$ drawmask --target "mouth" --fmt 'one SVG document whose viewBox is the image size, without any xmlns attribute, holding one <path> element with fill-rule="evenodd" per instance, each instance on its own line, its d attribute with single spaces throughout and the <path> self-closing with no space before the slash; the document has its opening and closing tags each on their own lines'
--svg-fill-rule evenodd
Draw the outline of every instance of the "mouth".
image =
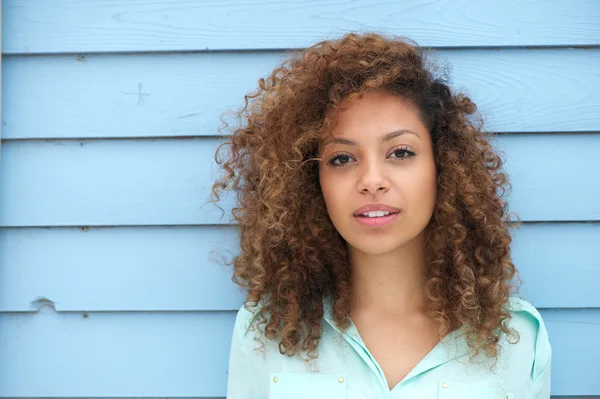
<svg viewBox="0 0 600 399">
<path fill-rule="evenodd" d="M 357 217 L 366 217 L 371 218 L 382 217 L 387 216 L 391 214 L 398 213 L 398 212 L 379 210 L 375 210 L 377 211 L 369 211 L 357 214 L 354 215 Z"/>
<path fill-rule="evenodd" d="M 360 223 L 368 227 L 379 227 L 387 224 L 396 219 L 401 212 L 399 211 L 389 211 L 377 210 L 375 211 L 371 211 L 359 213 L 354 215 L 355 219 Z"/>
</svg>

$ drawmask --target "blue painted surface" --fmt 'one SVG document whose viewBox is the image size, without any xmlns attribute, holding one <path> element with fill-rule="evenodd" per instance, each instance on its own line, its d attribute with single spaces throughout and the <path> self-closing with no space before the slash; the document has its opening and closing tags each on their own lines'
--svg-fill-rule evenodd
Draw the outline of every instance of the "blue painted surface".
<svg viewBox="0 0 600 399">
<path fill-rule="evenodd" d="M 17 397 L 67 396 L 118 397 L 202 397 L 225 396 L 228 349 L 236 312 L 198 312 L 90 313 L 86 319 L 81 313 L 54 313 L 44 307 L 39 314 L 3 314 L 0 318 L 0 382 L 2 396 Z M 573 364 L 573 352 L 577 352 L 577 363 L 593 366 L 600 355 L 597 338 L 600 334 L 600 309 L 590 310 L 561 310 L 542 313 L 554 344 L 553 391 L 563 393 L 570 387 L 570 392 L 597 393 L 597 369 Z"/>
<path fill-rule="evenodd" d="M 117 55 L 113 54 L 87 55 L 81 59 L 75 55 L 23 56 L 5 56 L 3 64 L 3 94 L 10 99 L 3 104 L 3 138 L 8 139 L 74 137 L 107 137 L 214 136 L 221 125 L 219 117 L 223 111 L 240 108 L 244 94 L 255 88 L 258 79 L 267 75 L 284 56 L 284 52 L 219 52 L 215 53 Z M 598 131 L 597 117 L 600 113 L 600 96 L 599 49 L 479 49 L 436 50 L 430 58 L 441 67 L 447 62 L 451 65 L 454 86 L 465 89 L 485 116 L 489 131 L 508 132 L 549 132 Z"/>
<path fill-rule="evenodd" d="M 224 396 L 229 345 L 235 319 L 234 312 L 178 313 L 90 313 L 86 317 L 79 313 L 55 313 L 45 307 L 40 313 L 0 315 L 0 383 L 2 396 L 15 397 L 64 397 L 106 397 L 110 396 L 155 397 Z"/>
<path fill-rule="evenodd" d="M 229 211 L 223 216 L 215 205 L 208 203 L 212 178 L 218 175 L 213 154 L 219 143 L 218 138 L 195 138 L 189 139 L 115 140 L 30 140 L 4 141 L 0 177 L 0 226 L 157 225 L 222 224 L 231 220 Z M 506 154 L 506 167 L 512 181 L 513 191 L 510 197 L 512 211 L 518 212 L 523 221 L 600 221 L 600 156 L 600 134 L 541 134 L 537 135 L 499 135 L 493 143 Z M 224 205 L 232 205 L 233 196 L 229 195 Z"/>
<path fill-rule="evenodd" d="M 243 96 L 286 55 L 277 49 L 302 47 L 349 29 L 375 29 L 412 37 L 451 64 L 454 86 L 464 89 L 478 104 L 490 131 L 502 132 L 496 143 L 505 152 L 513 189 L 509 205 L 526 222 L 515 234 L 513 257 L 524 281 L 522 295 L 542 309 L 554 350 L 553 395 L 600 395 L 600 349 L 600 295 L 596 294 L 600 271 L 596 245 L 600 240 L 600 101 L 600 5 L 595 0 L 481 1 L 287 1 L 193 2 L 136 0 L 127 3 L 105 0 L 92 2 L 3 0 L 2 5 L 2 135 L 0 181 L 0 397 L 221 397 L 225 395 L 228 350 L 236 311 L 244 294 L 230 281 L 230 268 L 219 265 L 219 250 L 226 258 L 237 252 L 235 229 L 213 206 L 204 204 L 214 172 L 213 157 L 221 112 L 242 106 Z"/>
<path fill-rule="evenodd" d="M 241 290 L 230 281 L 232 269 L 222 262 L 236 252 L 236 228 L 222 226 L 175 226 L 171 227 L 109 227 L 83 229 L 75 228 L 12 228 L 0 229 L 0 311 L 13 312 L 30 312 L 38 310 L 36 299 L 41 297 L 53 301 L 56 311 L 164 311 L 237 310 L 243 300 Z"/>
<path fill-rule="evenodd" d="M 324 1 L 288 0 L 275 2 L 267 0 L 241 0 L 233 2 L 210 0 L 192 2 L 177 0 L 119 2 L 115 0 L 84 2 L 31 0 L 27 2 L 16 0 L 3 0 L 3 7 L 7 19 L 4 25 L 3 46 L 6 53 L 82 52 L 203 50 L 276 49 L 307 46 L 316 38 L 327 38 L 344 30 L 371 29 L 391 31 L 414 38 L 423 46 L 452 46 L 596 45 L 600 40 L 600 10 L 595 0 L 503 0 L 452 0 L 432 1 L 410 0 L 391 2 L 382 0 Z"/>
<path fill-rule="evenodd" d="M 175 226 L 171 227 L 103 227 L 84 230 L 73 228 L 4 228 L 0 233 L 0 312 L 32 312 L 38 309 L 36 298 L 45 298 L 53 302 L 56 310 L 65 312 L 78 311 L 230 311 L 237 310 L 242 300 L 241 291 L 229 281 L 231 270 L 221 262 L 237 252 L 236 228 L 221 226 Z M 515 233 L 513 261 L 519 268 L 523 282 L 522 295 L 536 306 L 544 308 L 573 308 L 600 307 L 600 298 L 596 282 L 600 280 L 600 270 L 597 266 L 597 244 L 600 238 L 600 223 L 549 223 L 545 224 L 524 224 Z"/>
</svg>

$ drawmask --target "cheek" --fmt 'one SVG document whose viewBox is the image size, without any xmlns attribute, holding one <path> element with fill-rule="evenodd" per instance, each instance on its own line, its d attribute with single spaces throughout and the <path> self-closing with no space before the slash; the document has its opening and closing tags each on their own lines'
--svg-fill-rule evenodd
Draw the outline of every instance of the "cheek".
<svg viewBox="0 0 600 399">
<path fill-rule="evenodd" d="M 432 167 L 422 178 L 421 189 L 421 196 L 427 200 L 423 201 L 423 206 L 427 207 L 430 212 L 434 206 L 436 201 L 437 191 L 437 178 L 436 174 L 435 167 Z"/>
<path fill-rule="evenodd" d="M 320 172 L 320 185 L 321 189 L 325 202 L 328 207 L 336 201 L 335 195 L 336 197 L 335 183 L 330 175 L 326 172 Z"/>
<path fill-rule="evenodd" d="M 402 193 L 408 203 L 423 209 L 425 211 L 434 206 L 436 200 L 437 190 L 437 179 L 435 169 L 435 165 L 433 168 L 429 167 L 421 169 L 418 173 L 412 173 L 410 181 L 405 181 L 402 185 Z"/>
<path fill-rule="evenodd" d="M 345 199 L 347 199 L 347 193 L 345 193 L 343 181 L 329 173 L 327 170 L 319 173 L 319 178 L 321 190 L 327 209 L 329 215 L 332 220 L 336 219 L 336 215 L 340 213 L 343 207 Z"/>
<path fill-rule="evenodd" d="M 327 173 L 327 172 L 319 170 L 319 183 L 320 187 L 325 203 L 328 208 L 331 201 L 331 181 Z"/>
</svg>

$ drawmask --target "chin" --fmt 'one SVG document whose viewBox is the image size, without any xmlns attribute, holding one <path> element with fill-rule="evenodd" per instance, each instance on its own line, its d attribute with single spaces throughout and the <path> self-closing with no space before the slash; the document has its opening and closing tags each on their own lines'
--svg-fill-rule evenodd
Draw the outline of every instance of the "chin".
<svg viewBox="0 0 600 399">
<path fill-rule="evenodd" d="M 396 251 L 403 245 L 403 242 L 382 239 L 381 237 L 366 238 L 364 237 L 359 237 L 355 240 L 352 240 L 352 242 L 347 241 L 349 245 L 353 247 L 357 250 L 366 254 L 373 255 L 381 255 Z"/>
</svg>

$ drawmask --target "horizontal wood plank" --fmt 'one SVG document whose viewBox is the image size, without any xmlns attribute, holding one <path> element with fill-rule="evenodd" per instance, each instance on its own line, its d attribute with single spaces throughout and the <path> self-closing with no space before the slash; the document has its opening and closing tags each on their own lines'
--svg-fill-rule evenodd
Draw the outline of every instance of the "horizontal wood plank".
<svg viewBox="0 0 600 399">
<path fill-rule="evenodd" d="M 0 312 L 35 312 L 40 306 L 51 302 L 57 311 L 144 311 L 157 312 L 168 311 L 235 310 L 243 303 L 244 292 L 230 280 L 233 270 L 224 263 L 238 253 L 237 229 L 233 226 L 191 226 L 187 227 L 93 228 L 83 231 L 76 228 L 0 228 Z M 536 306 L 547 308 L 573 308 L 600 307 L 600 298 L 597 294 L 597 285 L 600 275 L 596 253 L 600 235 L 600 223 L 568 223 L 564 224 L 524 224 L 514 234 L 513 261 L 520 271 L 523 282 L 521 294 Z"/>
<path fill-rule="evenodd" d="M 39 314 L 0 314 L 0 397 L 130 397 L 212 397 L 225 396 L 229 347 L 236 312 L 146 313 L 91 313 L 84 315 L 78 313 L 56 314 L 46 307 Z M 600 309 L 582 310 L 554 310 L 542 311 L 553 348 L 552 393 L 556 395 L 600 395 L 600 388 L 597 383 L 597 365 L 600 358 L 600 348 L 597 344 L 597 338 L 600 334 Z"/>
<path fill-rule="evenodd" d="M 235 126 L 237 122 L 227 112 L 240 109 L 245 93 L 254 90 L 260 77 L 264 77 L 286 57 L 284 52 L 166 54 L 59 56 L 10 56 L 3 59 L 3 139 L 148 137 L 165 136 L 213 136 L 219 134 L 222 115 Z M 452 85 L 469 95 L 477 104 L 485 118 L 485 130 L 503 132 L 567 132 L 600 131 L 600 124 L 597 117 L 600 113 L 600 76 L 597 71 L 600 60 L 600 50 L 564 49 L 517 49 L 481 50 L 442 50 L 435 52 L 431 59 L 441 68 L 447 64 L 451 66 Z"/>
<path fill-rule="evenodd" d="M 45 307 L 38 315 L 0 315 L 0 397 L 30 397 L 145 396 L 200 397 L 225 396 L 229 349 L 236 313 L 217 312 L 160 314 L 124 313 L 57 314 Z"/>
<path fill-rule="evenodd" d="M 230 222 L 230 213 L 222 214 L 217 207 L 208 202 L 211 183 L 217 175 L 214 154 L 218 144 L 218 139 L 171 139 L 167 140 L 32 141 L 5 142 L 2 147 L 0 192 L 0 226 L 103 225 L 221 224 Z M 222 205 L 232 207 L 230 202 Z"/>
<path fill-rule="evenodd" d="M 0 180 L 0 226 L 97 226 L 226 224 L 231 221 L 229 210 L 235 198 L 230 192 L 223 202 L 225 214 L 208 201 L 211 183 L 217 175 L 214 153 L 219 139 L 190 139 L 132 140 L 104 140 L 8 141 L 2 146 Z M 511 210 L 517 212 L 523 221 L 600 221 L 600 157 L 600 134 L 572 134 L 567 135 L 521 135 L 499 136 L 493 142 L 500 151 L 504 151 L 507 159 L 506 169 L 512 180 L 513 192 L 509 199 Z"/>
<path fill-rule="evenodd" d="M 597 256 L 597 247 L 600 240 L 600 223 L 570 223 L 560 224 L 544 223 L 542 224 L 523 224 L 514 234 L 514 241 L 511 246 L 513 261 L 520 273 L 522 281 L 521 292 L 523 297 L 538 307 L 550 308 L 559 307 L 582 308 L 593 307 L 600 308 L 600 297 L 598 293 L 597 277 L 600 272 L 600 263 Z"/>
<path fill-rule="evenodd" d="M 238 252 L 235 226 L 201 226 L 195 227 L 91 228 L 85 231 L 75 228 L 48 228 L 0 229 L 0 311 L 20 312 L 37 310 L 44 299 L 53 302 L 56 311 L 165 311 L 232 310 L 239 308 L 243 302 L 244 294 L 231 280 L 232 268 L 223 264 Z"/>
<path fill-rule="evenodd" d="M 87 2 L 74 2 L 66 0 L 47 2 L 40 0 L 33 1 L 5 0 L 3 4 L 3 52 L 10 53 L 114 52 L 151 51 L 181 51 L 273 49 L 305 47 L 316 41 L 337 36 L 349 30 L 375 30 L 412 37 L 422 45 L 430 47 L 483 46 L 567 46 L 600 44 L 600 10 L 594 0 L 540 0 L 524 2 L 518 0 L 486 1 L 475 0 L 423 2 L 419 0 L 408 0 L 400 2 L 357 0 L 351 2 L 323 1 L 318 4 L 297 0 L 274 2 L 265 0 L 219 1 L 131 1 L 126 3 L 110 0 Z"/>
</svg>

